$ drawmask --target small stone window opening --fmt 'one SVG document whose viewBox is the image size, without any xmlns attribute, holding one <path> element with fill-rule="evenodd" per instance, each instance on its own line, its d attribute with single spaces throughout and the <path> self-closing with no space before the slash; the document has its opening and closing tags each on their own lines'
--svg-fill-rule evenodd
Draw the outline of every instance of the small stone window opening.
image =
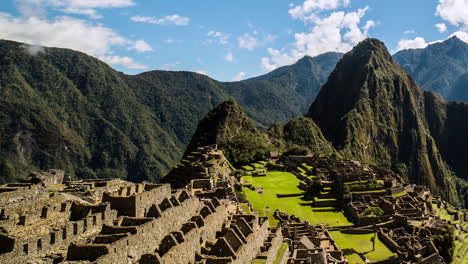
<svg viewBox="0 0 468 264">
<path fill-rule="evenodd" d="M 77 223 L 74 223 L 73 226 L 73 235 L 77 235 L 78 233 L 78 227 Z"/>
<path fill-rule="evenodd" d="M 56 233 L 50 233 L 50 245 L 56 244 L 55 243 L 56 239 L 55 234 Z"/>
<path fill-rule="evenodd" d="M 93 225 L 96 225 L 97 221 L 97 218 L 94 214 L 93 219 Z"/>
<path fill-rule="evenodd" d="M 47 207 L 43 207 L 41 211 L 41 218 L 47 218 L 48 210 L 48 208 Z"/>
<path fill-rule="evenodd" d="M 23 253 L 26 255 L 28 255 L 28 244 L 24 244 L 23 247 Z"/>
<path fill-rule="evenodd" d="M 37 250 L 42 250 L 42 241 L 43 240 L 39 239 L 37 241 Z"/>
<path fill-rule="evenodd" d="M 66 203 L 62 203 L 61 206 L 61 210 L 59 211 L 64 212 L 66 211 L 66 209 L 67 204 Z"/>
<path fill-rule="evenodd" d="M 68 229 L 64 228 L 62 230 L 62 240 L 66 240 L 67 238 L 67 230 Z"/>
</svg>

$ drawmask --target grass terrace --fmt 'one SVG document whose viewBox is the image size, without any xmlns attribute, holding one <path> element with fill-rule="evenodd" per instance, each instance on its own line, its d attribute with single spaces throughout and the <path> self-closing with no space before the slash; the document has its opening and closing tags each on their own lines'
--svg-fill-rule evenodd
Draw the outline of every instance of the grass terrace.
<svg viewBox="0 0 468 264">
<path fill-rule="evenodd" d="M 395 197 L 399 197 L 402 196 L 406 194 L 407 193 L 403 191 L 403 192 L 396 193 L 391 196 Z"/>
<path fill-rule="evenodd" d="M 313 211 L 311 205 L 300 205 L 308 201 L 303 200 L 303 195 L 299 196 L 279 198 L 275 194 L 298 194 L 303 192 L 297 187 L 300 181 L 291 173 L 287 172 L 278 172 L 268 172 L 266 177 L 259 177 L 243 176 L 245 183 L 251 184 L 255 187 L 259 187 L 263 189 L 263 193 L 248 189 L 244 189 L 247 199 L 251 202 L 253 209 L 263 216 L 268 216 L 271 224 L 276 226 L 277 222 L 273 215 L 274 211 L 277 209 L 289 214 L 294 215 L 308 221 L 313 225 L 317 225 L 322 224 L 326 226 L 333 226 L 352 225 L 340 211 L 327 211 L 321 212 Z"/>
<path fill-rule="evenodd" d="M 455 236 L 459 238 L 460 235 L 461 241 L 457 239 L 455 241 L 455 248 L 454 250 L 452 264 L 466 264 L 466 260 L 468 256 L 468 233 L 462 231 L 461 234 L 458 230 L 455 232 Z M 468 223 L 464 223 L 464 230 L 468 229 Z"/>
<path fill-rule="evenodd" d="M 357 253 L 364 253 L 367 258 L 373 262 L 375 262 L 387 259 L 395 255 L 395 254 L 386 247 L 378 238 L 376 235 L 375 251 L 372 251 L 372 243 L 371 239 L 374 235 L 373 233 L 365 234 L 346 234 L 339 231 L 331 231 L 330 233 L 332 237 L 343 251 L 348 259 L 350 264 L 357 263 L 365 263 L 359 256 Z"/>
<path fill-rule="evenodd" d="M 273 263 L 276 264 L 281 264 L 281 262 L 283 258 L 284 254 L 285 254 L 288 247 L 288 244 L 284 242 L 283 242 L 278 251 L 275 259 Z"/>
</svg>

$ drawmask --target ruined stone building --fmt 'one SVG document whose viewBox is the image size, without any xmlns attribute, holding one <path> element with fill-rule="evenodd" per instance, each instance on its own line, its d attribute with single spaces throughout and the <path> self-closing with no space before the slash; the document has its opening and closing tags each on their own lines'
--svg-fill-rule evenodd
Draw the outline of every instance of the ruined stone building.
<svg viewBox="0 0 468 264">
<path fill-rule="evenodd" d="M 251 214 L 244 214 L 233 201 L 212 196 L 197 197 L 185 189 L 171 189 L 170 184 L 131 183 L 115 179 L 83 180 L 50 186 L 44 182 L 6 185 L 0 187 L 0 207 L 1 211 L 0 230 L 0 263 L 74 263 L 78 264 L 91 263 L 107 264 L 128 263 L 249 263 L 254 259 L 262 258 L 271 264 L 283 239 L 280 229 L 270 227 L 266 218 Z"/>
</svg>

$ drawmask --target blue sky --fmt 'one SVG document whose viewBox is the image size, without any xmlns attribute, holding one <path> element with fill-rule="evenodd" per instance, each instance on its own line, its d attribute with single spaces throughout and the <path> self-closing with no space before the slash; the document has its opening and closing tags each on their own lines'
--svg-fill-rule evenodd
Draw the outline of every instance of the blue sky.
<svg viewBox="0 0 468 264">
<path fill-rule="evenodd" d="M 198 1 L 190 0 L 167 1 L 163 0 L 3 0 L 0 9 L 0 38 L 19 41 L 37 45 L 72 48 L 99 58 L 118 70 L 130 74 L 151 70 L 184 70 L 200 72 L 218 80 L 231 81 L 260 75 L 282 65 L 292 64 L 304 55 L 314 56 L 329 51 L 347 52 L 354 45 L 366 37 L 373 37 L 384 40 L 391 52 L 408 48 L 422 48 L 433 42 L 443 40 L 454 34 L 468 42 L 468 0 L 303 0 L 299 1 L 267 0 L 243 0 L 231 1 L 209 0 Z"/>
</svg>

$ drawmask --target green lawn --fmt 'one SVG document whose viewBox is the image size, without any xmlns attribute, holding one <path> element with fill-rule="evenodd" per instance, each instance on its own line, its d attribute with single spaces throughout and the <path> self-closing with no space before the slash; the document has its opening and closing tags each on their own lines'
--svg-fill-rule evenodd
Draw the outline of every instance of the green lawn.
<svg viewBox="0 0 468 264">
<path fill-rule="evenodd" d="M 287 249 L 288 245 L 287 243 L 283 242 L 278 251 L 275 259 L 273 263 L 276 264 L 280 264 Z"/>
<path fill-rule="evenodd" d="M 467 257 L 468 257 L 468 233 L 464 233 L 460 235 L 462 236 L 462 241 L 460 241 L 457 238 L 455 242 L 455 247 L 453 257 L 452 264 L 465 264 L 468 262 L 465 262 Z M 456 231 L 456 236 L 458 236 L 460 232 Z"/>
<path fill-rule="evenodd" d="M 310 170 L 314 168 L 313 167 L 306 164 L 307 163 L 302 163 L 301 165 L 306 168 Z"/>
<path fill-rule="evenodd" d="M 391 257 L 395 254 L 391 251 L 376 237 L 375 251 L 372 251 L 372 243 L 370 239 L 373 237 L 373 233 L 367 234 L 345 234 L 338 231 L 331 231 L 330 233 L 332 237 L 337 243 L 339 247 L 343 250 L 348 249 L 353 249 L 360 253 L 369 252 L 365 254 L 372 262 L 383 260 Z M 350 263 L 364 263 L 360 259 L 357 254 L 353 254 L 357 256 L 349 255 Z M 356 262 L 351 262 L 351 257 L 354 261 Z"/>
<path fill-rule="evenodd" d="M 273 218 L 273 214 L 276 209 L 278 209 L 291 215 L 297 216 L 304 220 L 308 220 L 313 225 L 321 224 L 331 226 L 352 225 L 340 211 L 324 212 L 314 212 L 310 206 L 302 206 L 298 203 L 304 203 L 305 201 L 301 199 L 303 196 L 280 198 L 276 197 L 276 194 L 293 194 L 303 192 L 297 187 L 300 181 L 292 174 L 287 172 L 268 172 L 266 177 L 258 177 L 244 176 L 243 178 L 246 183 L 250 183 L 255 187 L 259 187 L 263 188 L 263 194 L 249 189 L 244 189 L 248 200 L 250 201 L 255 211 L 259 212 L 260 215 L 270 217 L 270 224 L 276 225 L 277 221 Z"/>
<path fill-rule="evenodd" d="M 249 171 L 253 171 L 254 169 L 252 166 L 246 165 L 241 167 L 244 168 L 242 169 Z"/>
<path fill-rule="evenodd" d="M 395 197 L 399 197 L 404 195 L 407 193 L 404 191 L 402 192 L 396 193 L 391 196 Z"/>
</svg>

